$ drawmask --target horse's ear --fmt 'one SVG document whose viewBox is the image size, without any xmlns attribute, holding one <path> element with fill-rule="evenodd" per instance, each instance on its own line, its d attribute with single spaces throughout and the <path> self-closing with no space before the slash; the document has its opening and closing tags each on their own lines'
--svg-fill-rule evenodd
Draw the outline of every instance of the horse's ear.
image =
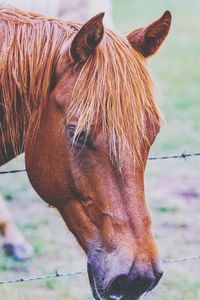
<svg viewBox="0 0 200 300">
<path fill-rule="evenodd" d="M 172 17 L 170 12 L 166 11 L 161 18 L 160 18 L 153 23 L 148 26 L 143 28 L 137 29 L 128 35 L 127 37 L 129 41 L 133 47 L 135 49 L 138 51 L 146 58 L 154 54 L 159 48 L 162 44 L 166 37 L 169 31 L 171 23 L 171 19 Z"/>
<path fill-rule="evenodd" d="M 73 59 L 75 63 L 81 63 L 86 61 L 89 57 L 95 50 L 98 45 L 101 41 L 103 37 L 104 31 L 103 21 L 104 13 L 100 13 L 94 17 L 84 24 L 74 38 L 72 42 L 70 52 Z"/>
</svg>

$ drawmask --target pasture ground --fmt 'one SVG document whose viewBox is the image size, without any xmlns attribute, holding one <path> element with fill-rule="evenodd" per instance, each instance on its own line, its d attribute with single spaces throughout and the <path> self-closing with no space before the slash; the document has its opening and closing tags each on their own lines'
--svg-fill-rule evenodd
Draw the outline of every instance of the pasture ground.
<svg viewBox="0 0 200 300">
<path fill-rule="evenodd" d="M 167 122 L 163 127 L 152 149 L 151 155 L 180 153 L 184 150 L 188 152 L 200 150 L 200 120 L 200 44 L 199 40 L 200 24 L 199 14 L 200 8 L 200 2 L 195 0 L 169 0 L 163 1 L 133 0 L 114 0 L 114 11 L 117 27 L 123 34 L 135 27 L 147 24 L 160 16 L 165 9 L 171 9 L 173 16 L 173 21 L 171 33 L 159 54 L 150 60 L 150 66 L 155 76 L 162 95 L 161 106 Z M 87 266 L 85 256 L 55 210 L 48 208 L 46 204 L 42 202 L 32 189 L 25 174 L 0 176 L 0 189 L 5 196 L 19 226 L 33 246 L 35 253 L 33 259 L 24 263 L 17 262 L 7 257 L 0 251 L 0 280 L 13 278 L 35 276 L 42 274 L 52 273 L 57 270 L 61 272 L 70 272 L 82 270 Z M 160 250 L 161 258 L 177 257 L 200 254 L 200 224 L 199 220 L 200 194 L 200 182 L 199 178 L 200 158 L 191 158 L 186 161 L 180 160 L 148 162 L 146 177 L 146 193 L 153 220 L 153 226 Z M 67 278 L 30 283 L 0 286 L 0 300 L 34 300 L 38 298 L 48 300 L 81 300 L 92 299 L 88 283 L 87 276 L 79 276 L 72 278 Z M 198 261 L 163 266 L 165 274 L 159 286 L 151 293 L 143 298 L 149 300 L 200 300 L 200 262 Z M 23 156 L 16 161 L 9 164 L 4 169 L 23 167 Z"/>
</svg>

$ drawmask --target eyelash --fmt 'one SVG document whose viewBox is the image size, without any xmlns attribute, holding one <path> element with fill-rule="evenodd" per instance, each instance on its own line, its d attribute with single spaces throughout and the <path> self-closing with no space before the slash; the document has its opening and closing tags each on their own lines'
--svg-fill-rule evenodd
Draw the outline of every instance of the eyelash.
<svg viewBox="0 0 200 300">
<path fill-rule="evenodd" d="M 91 139 L 87 134 L 86 136 L 86 132 L 82 131 L 84 132 L 81 132 L 79 136 L 76 139 L 74 145 L 75 143 L 75 147 L 77 145 L 81 145 L 83 147 L 85 146 L 89 148 L 93 148 L 93 144 Z M 74 135 L 76 127 L 75 125 L 70 125 L 72 124 L 68 125 L 67 126 L 69 137 L 72 140 L 74 137 Z"/>
</svg>

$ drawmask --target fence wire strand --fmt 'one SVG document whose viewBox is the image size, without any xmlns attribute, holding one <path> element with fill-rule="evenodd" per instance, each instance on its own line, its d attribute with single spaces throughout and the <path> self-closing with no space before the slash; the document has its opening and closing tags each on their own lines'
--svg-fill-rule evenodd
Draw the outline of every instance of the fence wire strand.
<svg viewBox="0 0 200 300">
<path fill-rule="evenodd" d="M 29 282 L 45 280 L 54 279 L 65 277 L 70 277 L 79 276 L 87 274 L 87 271 L 82 271 L 71 273 L 61 273 L 57 271 L 53 274 L 52 274 L 40 276 L 28 278 L 22 278 L 7 280 L 2 280 L 0 281 L 0 285 L 7 284 L 15 284 Z M 192 256 L 179 258 L 165 259 L 161 260 L 162 264 L 167 264 L 182 263 L 191 261 L 195 261 L 200 260 L 200 255 L 196 255 L 198 256 Z"/>
<path fill-rule="evenodd" d="M 85 275 L 87 273 L 86 271 L 70 273 L 60 273 L 57 271 L 53 274 L 52 274 L 40 276 L 28 278 L 21 278 L 8 280 L 4 280 L 0 281 L 0 285 L 7 284 L 13 284 L 29 282 L 45 280 L 54 279 L 65 277 L 72 277 L 76 276 Z"/>
<path fill-rule="evenodd" d="M 182 154 L 178 155 L 161 156 L 149 157 L 148 159 L 149 161 L 160 160 L 179 159 L 183 159 L 187 160 L 187 158 L 196 157 L 200 156 L 200 152 L 192 153 L 186 153 L 185 150 Z M 1 170 L 0 175 L 13 174 L 18 173 L 22 173 L 26 172 L 26 169 L 21 169 L 23 170 L 16 170 L 6 171 L 2 171 Z"/>
<path fill-rule="evenodd" d="M 27 171 L 24 169 L 20 170 L 16 170 L 6 171 L 2 171 L 1 170 L 0 175 L 10 174 L 21 173 L 23 173 Z"/>
<path fill-rule="evenodd" d="M 175 159 L 183 159 L 187 160 L 187 158 L 200 156 L 200 152 L 192 153 L 188 153 L 184 152 L 180 155 L 176 155 L 164 156 L 153 157 L 149 157 L 148 160 L 160 160 Z"/>
</svg>

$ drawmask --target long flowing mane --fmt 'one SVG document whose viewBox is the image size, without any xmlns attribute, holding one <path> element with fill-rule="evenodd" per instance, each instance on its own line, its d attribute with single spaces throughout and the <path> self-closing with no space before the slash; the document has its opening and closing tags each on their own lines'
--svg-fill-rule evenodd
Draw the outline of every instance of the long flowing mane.
<svg viewBox="0 0 200 300">
<path fill-rule="evenodd" d="M 127 39 L 107 29 L 103 40 L 94 54 L 88 60 L 82 70 L 75 87 L 70 106 L 67 113 L 68 119 L 72 116 L 77 116 L 77 125 L 74 140 L 76 140 L 78 135 L 84 130 L 89 134 L 91 128 L 100 124 L 102 129 L 108 140 L 111 160 L 120 168 L 123 166 L 124 156 L 128 153 L 135 159 L 141 158 L 141 147 L 145 140 L 148 144 L 148 132 L 154 129 L 156 123 L 158 124 L 162 118 L 161 114 L 155 101 L 154 86 L 144 58 L 132 48 Z"/>
<path fill-rule="evenodd" d="M 57 62 L 61 54 L 61 48 L 63 44 L 74 32 L 78 27 L 74 24 L 57 19 L 50 19 L 41 15 L 26 13 L 14 8 L 0 8 L 0 17 L 1 21 L 0 26 L 1 31 L 0 44 L 0 113 L 1 117 L 0 124 L 0 132 L 5 141 L 5 131 L 11 142 L 16 155 L 23 151 L 19 148 L 21 136 L 20 134 L 25 135 L 27 127 L 31 120 L 35 125 L 35 132 L 38 128 L 49 94 L 52 83 L 53 77 Z"/>
<path fill-rule="evenodd" d="M 148 142 L 148 126 L 153 127 L 155 123 L 160 121 L 161 116 L 154 98 L 154 90 L 152 80 L 143 57 L 132 48 L 126 38 L 106 29 L 103 40 L 94 53 L 83 66 L 75 86 L 70 104 L 66 113 L 67 122 L 74 115 L 77 119 L 75 138 L 84 130 L 89 133 L 94 124 L 100 126 L 108 140 L 111 158 L 120 168 L 123 164 L 124 154 L 128 151 L 134 159 L 140 156 L 142 141 Z M 49 94 L 57 62 L 61 54 L 61 48 L 64 42 L 78 29 L 80 25 L 55 19 L 49 19 L 43 16 L 25 13 L 15 9 L 0 9 L 1 24 L 0 51 L 0 95 L 3 103 L 0 103 L 0 116 L 2 107 L 4 111 L 6 128 L 9 132 L 13 147 L 17 154 L 21 149 L 17 149 L 20 128 L 25 128 L 23 134 L 24 136 L 30 119 L 34 122 L 37 131 Z M 3 134 L 5 129 L 0 121 L 0 128 Z M 23 100 L 23 104 L 18 101 L 19 97 Z"/>
</svg>

